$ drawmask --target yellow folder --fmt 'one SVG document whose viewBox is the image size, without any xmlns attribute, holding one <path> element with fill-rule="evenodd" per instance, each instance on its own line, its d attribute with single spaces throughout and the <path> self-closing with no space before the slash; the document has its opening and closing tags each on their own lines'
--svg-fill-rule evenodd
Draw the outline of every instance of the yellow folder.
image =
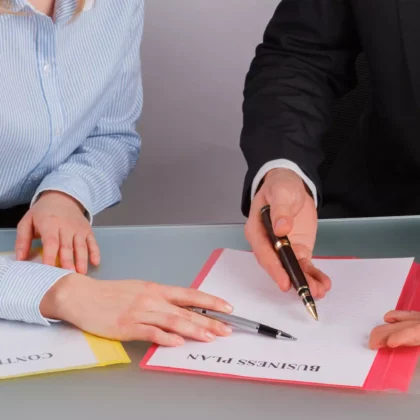
<svg viewBox="0 0 420 420">
<path fill-rule="evenodd" d="M 101 367 L 118 364 L 127 364 L 132 362 L 120 342 L 101 338 L 85 333 L 83 333 L 97 360 L 96 363 L 90 364 L 84 364 L 69 366 L 57 367 L 53 369 L 43 369 L 0 376 L 0 380 L 10 379 L 15 378 L 59 372 L 87 369 L 97 367 Z"/>
<path fill-rule="evenodd" d="M 19 341 L 26 335 L 36 336 L 37 332 L 36 328 L 40 328 L 39 338 L 45 332 L 44 328 L 54 328 L 47 333 L 50 334 L 63 334 L 67 334 L 66 328 L 73 328 L 72 334 L 79 333 L 83 336 L 92 352 L 93 356 L 90 354 L 88 358 L 90 362 L 85 364 L 81 358 L 80 363 L 74 361 L 69 364 L 64 363 L 60 366 L 57 362 L 51 363 L 49 368 L 49 361 L 43 361 L 39 363 L 39 370 L 36 366 L 36 362 L 28 364 L 24 358 L 16 359 L 12 360 L 9 355 L 5 354 L 4 346 L 0 346 L 0 380 L 5 379 L 63 371 L 76 370 L 118 364 L 130 363 L 131 361 L 124 348 L 121 342 L 100 337 L 78 330 L 73 327 L 61 327 L 59 324 L 52 327 L 40 327 L 17 322 L 13 323 L 6 321 L 0 321 L 0 330 L 7 331 L 14 337 L 19 337 Z M 42 255 L 42 250 L 37 249 L 32 251 L 30 260 L 39 260 Z M 21 344 L 23 344 L 22 353 L 30 353 L 30 344 L 25 346 L 24 338 Z M 14 257 L 14 253 L 0 253 L 4 256 Z M 13 365 L 17 361 L 23 361 L 19 367 Z M 77 334 L 77 338 L 80 343 L 80 336 Z M 87 347 L 83 345 L 85 353 Z M 2 343 L 7 343 L 7 338 L 4 342 Z M 8 369 L 9 373 L 5 373 Z"/>
</svg>

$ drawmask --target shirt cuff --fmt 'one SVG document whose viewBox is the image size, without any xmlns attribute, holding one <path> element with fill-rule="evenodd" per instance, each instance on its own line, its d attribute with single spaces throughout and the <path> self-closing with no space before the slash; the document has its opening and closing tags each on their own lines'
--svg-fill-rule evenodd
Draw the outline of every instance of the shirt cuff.
<svg viewBox="0 0 420 420">
<path fill-rule="evenodd" d="M 317 191 L 315 185 L 294 162 L 290 161 L 286 159 L 279 159 L 277 160 L 269 161 L 261 167 L 254 178 L 251 189 L 251 201 L 254 196 L 261 181 L 269 171 L 278 168 L 283 168 L 291 170 L 295 172 L 304 182 L 310 190 L 314 200 L 316 209 L 318 206 Z"/>
<path fill-rule="evenodd" d="M 72 272 L 67 270 L 37 263 L 16 261 L 12 260 L 0 268 L 0 319 L 18 321 L 49 326 L 51 322 L 56 322 L 56 320 L 49 320 L 43 317 L 40 311 L 40 305 L 43 298 L 49 289 L 59 280 Z"/>
<path fill-rule="evenodd" d="M 57 191 L 62 192 L 72 197 L 80 203 L 85 208 L 85 214 L 92 226 L 93 221 L 93 217 L 91 197 L 88 186 L 83 179 L 76 175 L 62 172 L 53 172 L 45 177 L 37 189 L 31 201 L 30 206 L 33 206 L 39 198 L 40 194 L 45 191 Z"/>
</svg>

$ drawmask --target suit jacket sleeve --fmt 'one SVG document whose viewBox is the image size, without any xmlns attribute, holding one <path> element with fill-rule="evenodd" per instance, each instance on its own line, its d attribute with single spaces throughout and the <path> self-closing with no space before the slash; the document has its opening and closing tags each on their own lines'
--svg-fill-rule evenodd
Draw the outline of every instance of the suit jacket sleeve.
<svg viewBox="0 0 420 420">
<path fill-rule="evenodd" d="M 242 203 L 242 211 L 245 216 L 249 214 L 251 184 L 258 170 L 267 162 L 278 159 L 287 159 L 295 163 L 316 185 L 319 203 L 321 200 L 321 188 L 317 174 L 317 170 L 323 158 L 321 140 L 331 124 L 331 110 L 334 99 L 342 96 L 355 86 L 356 80 L 354 62 L 360 50 L 357 34 L 350 4 L 347 0 L 282 0 L 265 31 L 262 43 L 258 46 L 245 81 L 243 109 L 243 127 L 241 135 L 240 145 L 248 166 L 244 184 Z"/>
</svg>

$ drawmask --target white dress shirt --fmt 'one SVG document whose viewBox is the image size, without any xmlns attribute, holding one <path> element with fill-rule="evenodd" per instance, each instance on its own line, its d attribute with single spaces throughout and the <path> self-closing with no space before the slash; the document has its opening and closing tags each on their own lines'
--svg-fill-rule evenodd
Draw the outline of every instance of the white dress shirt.
<svg viewBox="0 0 420 420">
<path fill-rule="evenodd" d="M 279 159 L 277 160 L 269 161 L 261 167 L 254 178 L 252 185 L 251 192 L 251 200 L 254 197 L 259 184 L 266 174 L 270 171 L 277 168 L 283 168 L 291 170 L 301 177 L 310 190 L 314 199 L 316 208 L 318 205 L 317 196 L 317 192 L 316 188 L 314 184 L 303 172 L 294 162 L 284 159 Z"/>
</svg>

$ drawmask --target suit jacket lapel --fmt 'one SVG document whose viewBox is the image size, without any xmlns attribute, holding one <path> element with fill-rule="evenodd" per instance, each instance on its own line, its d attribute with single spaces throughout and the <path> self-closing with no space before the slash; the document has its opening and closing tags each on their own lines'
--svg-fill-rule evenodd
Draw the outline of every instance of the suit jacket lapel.
<svg viewBox="0 0 420 420">
<path fill-rule="evenodd" d="M 404 53 L 406 58 L 410 79 L 418 109 L 420 109 L 420 1 L 416 0 L 399 0 L 397 4 L 398 4 Z"/>
</svg>

